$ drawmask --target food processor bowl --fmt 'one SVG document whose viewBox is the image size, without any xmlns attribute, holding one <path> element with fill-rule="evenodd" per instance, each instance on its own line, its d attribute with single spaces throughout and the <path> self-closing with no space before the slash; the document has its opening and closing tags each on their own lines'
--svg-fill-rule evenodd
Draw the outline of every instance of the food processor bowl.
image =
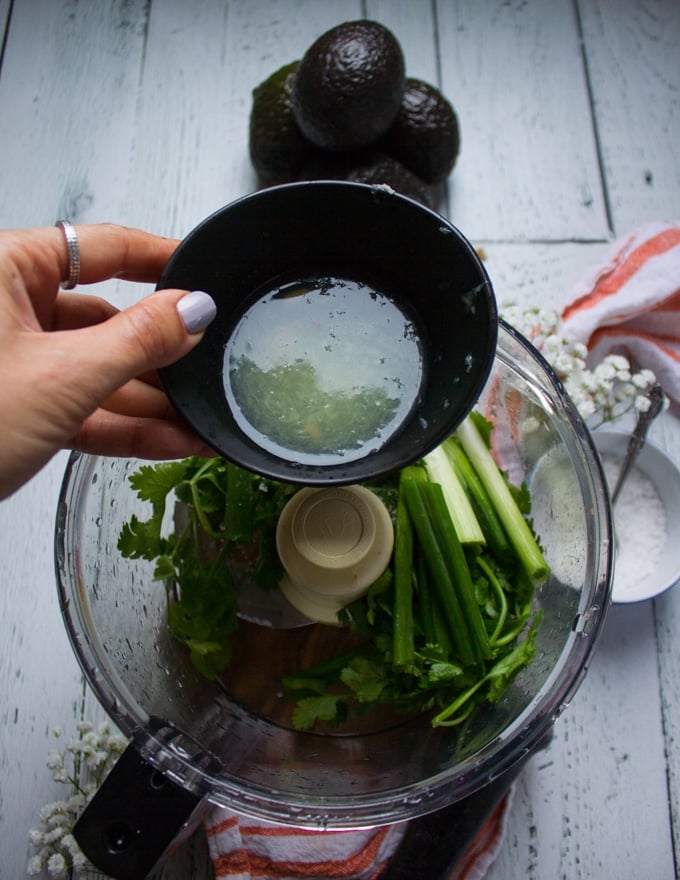
<svg viewBox="0 0 680 880">
<path fill-rule="evenodd" d="M 601 465 L 589 433 L 550 367 L 526 340 L 501 321 L 495 363 L 476 408 L 494 423 L 493 442 L 497 460 L 515 484 L 525 481 L 532 495 L 532 518 L 551 572 L 534 599 L 544 615 L 537 637 L 537 653 L 531 665 L 520 673 L 497 703 L 478 710 L 471 721 L 459 727 L 431 727 L 429 715 L 390 719 L 362 730 L 314 732 L 296 730 L 277 713 L 282 696 L 277 680 L 277 653 L 266 647 L 264 627 L 252 626 L 247 656 L 228 681 L 203 679 L 190 664 L 187 650 L 170 636 L 166 623 L 166 589 L 153 578 L 153 564 L 142 559 L 124 559 L 117 550 L 118 533 L 131 516 L 148 517 L 148 508 L 133 492 L 127 479 L 142 462 L 71 454 L 61 492 L 56 529 L 56 569 L 60 602 L 69 636 L 88 682 L 112 720 L 132 741 L 132 747 L 155 772 L 200 802 L 221 805 L 258 818 L 309 828 L 347 829 L 391 823 L 422 815 L 459 801 L 498 777 L 536 747 L 572 698 L 586 672 L 610 599 L 613 551 L 611 513 Z M 301 638 L 299 629 L 281 633 L 281 656 L 287 652 L 285 638 Z"/>
</svg>

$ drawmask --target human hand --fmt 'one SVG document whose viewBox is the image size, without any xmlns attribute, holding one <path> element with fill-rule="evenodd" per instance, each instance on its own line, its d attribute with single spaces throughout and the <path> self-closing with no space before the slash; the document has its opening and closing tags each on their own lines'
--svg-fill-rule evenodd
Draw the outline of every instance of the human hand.
<svg viewBox="0 0 680 880">
<path fill-rule="evenodd" d="M 214 304 L 207 294 L 177 290 L 156 291 L 122 312 L 98 296 L 60 291 L 60 282 L 69 275 L 68 249 L 63 232 L 57 227 L 0 232 L 0 405 L 3 427 L 0 437 L 0 499 L 8 496 L 40 469 L 62 447 L 96 454 L 160 459 L 212 453 L 177 415 L 152 372 L 185 356 L 200 340 L 204 329 L 214 316 Z M 87 284 L 115 277 L 144 282 L 155 282 L 178 242 L 125 227 L 103 224 L 77 226 L 81 265 L 80 282 Z"/>
</svg>

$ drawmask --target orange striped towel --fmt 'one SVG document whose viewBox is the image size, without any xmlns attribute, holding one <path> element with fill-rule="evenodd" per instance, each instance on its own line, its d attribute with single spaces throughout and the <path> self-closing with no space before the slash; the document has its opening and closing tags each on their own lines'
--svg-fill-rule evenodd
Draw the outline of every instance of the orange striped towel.
<svg viewBox="0 0 680 880">
<path fill-rule="evenodd" d="M 589 364 L 597 364 L 611 351 L 622 353 L 643 367 L 653 371 L 674 407 L 680 407 L 680 226 L 653 221 L 615 241 L 605 259 L 586 274 L 571 292 L 568 304 L 562 312 L 564 334 L 574 342 L 581 342 L 589 348 Z"/>
<path fill-rule="evenodd" d="M 384 873 L 404 836 L 408 822 L 374 828 L 348 831 L 305 830 L 252 819 L 223 808 L 215 808 L 205 822 L 209 850 L 217 880 L 378 880 Z M 483 823 L 449 876 L 448 880 L 481 880 L 496 857 L 504 837 L 512 789 L 501 800 Z"/>
<path fill-rule="evenodd" d="M 330 831 L 301 829 L 249 818 L 224 809 L 216 809 L 207 822 L 208 844 L 217 880 L 303 880 L 377 880 L 401 841 L 407 823 L 353 831 Z"/>
<path fill-rule="evenodd" d="M 497 857 L 503 841 L 513 792 L 512 788 L 497 805 L 482 825 L 474 838 L 468 846 L 447 880 L 482 880 Z"/>
</svg>

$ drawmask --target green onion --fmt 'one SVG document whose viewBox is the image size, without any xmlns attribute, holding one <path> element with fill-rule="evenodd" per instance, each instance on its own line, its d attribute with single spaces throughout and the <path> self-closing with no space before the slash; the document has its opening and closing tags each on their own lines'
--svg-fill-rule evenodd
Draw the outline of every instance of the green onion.
<svg viewBox="0 0 680 880">
<path fill-rule="evenodd" d="M 430 481 L 441 486 L 449 513 L 461 543 L 482 545 L 486 544 L 485 536 L 468 497 L 456 473 L 448 459 L 444 447 L 440 445 L 426 455 L 423 459 Z"/>
<path fill-rule="evenodd" d="M 441 485 L 427 481 L 412 468 L 408 468 L 402 476 L 403 495 L 414 527 L 422 546 L 444 616 L 459 658 L 464 665 L 473 664 L 489 656 L 488 637 L 475 595 L 474 587 L 465 555 L 448 512 Z"/>
<path fill-rule="evenodd" d="M 549 574 L 549 567 L 528 525 L 516 503 L 502 473 L 472 419 L 468 417 L 458 428 L 455 433 L 485 489 L 505 529 L 507 536 L 519 559 L 534 585 L 544 582 Z"/>
<path fill-rule="evenodd" d="M 490 655 L 490 649 L 488 636 L 481 611 L 476 598 L 475 590 L 464 550 L 449 516 L 441 487 L 437 484 L 429 483 L 419 485 L 432 525 L 439 550 L 443 558 L 463 616 L 463 624 L 467 629 L 472 645 L 474 658 L 478 661 L 485 659 Z"/>
<path fill-rule="evenodd" d="M 412 527 L 406 505 L 400 492 L 397 505 L 394 552 L 394 605 L 393 628 L 393 665 L 402 668 L 407 668 L 413 664 L 414 656 L 413 571 L 414 544 Z"/>
<path fill-rule="evenodd" d="M 435 608 L 434 597 L 430 587 L 428 570 L 423 554 L 417 550 L 415 556 L 415 569 L 419 616 L 421 626 L 426 644 L 433 646 L 438 644 L 435 622 L 437 612 Z"/>
<path fill-rule="evenodd" d="M 476 515 L 486 539 L 486 543 L 494 555 L 502 561 L 507 561 L 513 556 L 513 551 L 501 522 L 490 500 L 487 492 L 460 444 L 454 437 L 450 437 L 442 444 L 446 454 L 463 486 L 469 495 Z"/>
</svg>

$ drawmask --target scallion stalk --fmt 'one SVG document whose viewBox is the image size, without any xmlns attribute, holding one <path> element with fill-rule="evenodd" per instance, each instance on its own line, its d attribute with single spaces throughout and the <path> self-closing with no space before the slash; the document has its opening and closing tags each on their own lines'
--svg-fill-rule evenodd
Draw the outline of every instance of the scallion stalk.
<svg viewBox="0 0 680 880">
<path fill-rule="evenodd" d="M 508 538 L 525 570 L 535 586 L 542 583 L 549 575 L 549 567 L 528 525 L 516 503 L 502 473 L 472 419 L 468 417 L 456 430 L 455 435 L 459 440 L 488 495 L 503 525 Z"/>
<path fill-rule="evenodd" d="M 430 586 L 428 569 L 422 552 L 416 552 L 415 560 L 416 582 L 418 601 L 419 618 L 426 644 L 435 647 L 438 643 L 435 621 L 437 613 L 435 607 L 434 598 Z"/>
<path fill-rule="evenodd" d="M 430 482 L 437 483 L 441 486 L 449 513 L 461 543 L 482 545 L 486 544 L 485 535 L 472 507 L 471 503 L 454 469 L 449 461 L 444 446 L 440 445 L 427 454 L 423 459 Z"/>
<path fill-rule="evenodd" d="M 400 492 L 397 504 L 394 552 L 394 601 L 393 624 L 393 666 L 406 669 L 413 664 L 414 658 L 413 569 L 414 546 L 413 530 L 405 502 Z"/>
<path fill-rule="evenodd" d="M 400 487 L 416 534 L 423 551 L 436 593 L 440 601 L 457 657 L 464 666 L 475 662 L 476 657 L 459 602 L 451 580 L 448 568 L 437 541 L 432 523 L 421 491 L 424 487 L 438 485 L 429 483 L 422 471 L 416 468 L 407 468 L 402 473 Z"/>
<path fill-rule="evenodd" d="M 499 560 L 506 561 L 514 554 L 500 519 L 491 502 L 482 482 L 477 475 L 461 445 L 455 437 L 449 437 L 443 444 L 443 448 L 461 483 L 471 499 L 472 505 L 486 539 L 487 546 Z"/>
<path fill-rule="evenodd" d="M 485 660 L 491 654 L 488 636 L 481 611 L 477 601 L 473 582 L 463 547 L 459 540 L 454 526 L 449 516 L 443 493 L 439 484 L 427 483 L 419 486 L 432 526 L 439 550 L 444 560 L 457 600 L 462 612 L 462 622 L 468 633 L 472 646 L 475 661 Z"/>
</svg>

